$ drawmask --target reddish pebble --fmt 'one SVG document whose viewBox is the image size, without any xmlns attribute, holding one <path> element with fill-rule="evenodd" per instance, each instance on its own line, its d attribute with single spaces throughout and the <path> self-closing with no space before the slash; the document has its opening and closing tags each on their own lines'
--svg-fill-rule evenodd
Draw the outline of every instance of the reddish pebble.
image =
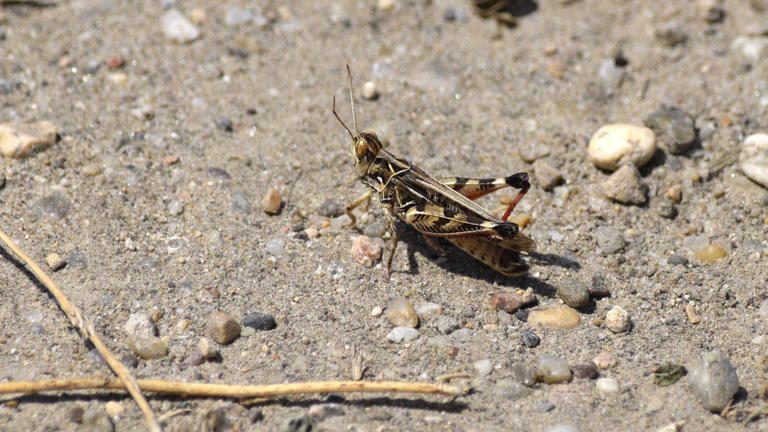
<svg viewBox="0 0 768 432">
<path fill-rule="evenodd" d="M 119 69 L 125 65 L 125 61 L 123 57 L 118 55 L 114 56 L 112 56 L 107 59 L 105 63 L 108 69 L 113 70 Z"/>
<path fill-rule="evenodd" d="M 498 291 L 500 292 L 493 293 L 491 297 L 491 302 L 493 309 L 505 311 L 509 313 L 515 313 L 523 304 L 523 300 L 521 296 L 514 292 L 510 291 Z"/>
<path fill-rule="evenodd" d="M 382 246 L 369 237 L 364 235 L 360 235 L 354 239 L 351 250 L 351 254 L 354 260 L 358 263 L 365 266 L 371 267 L 374 263 L 378 261 L 382 254 Z"/>
<path fill-rule="evenodd" d="M 162 159 L 162 164 L 167 167 L 175 164 L 179 162 L 179 157 L 174 155 L 170 155 L 165 157 Z"/>
</svg>

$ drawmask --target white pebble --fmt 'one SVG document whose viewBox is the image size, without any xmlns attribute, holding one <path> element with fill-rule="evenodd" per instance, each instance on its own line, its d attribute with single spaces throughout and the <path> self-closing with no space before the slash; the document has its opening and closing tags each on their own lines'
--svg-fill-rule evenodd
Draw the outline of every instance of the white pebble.
<svg viewBox="0 0 768 432">
<path fill-rule="evenodd" d="M 748 178 L 768 189 L 768 133 L 759 133 L 750 135 L 743 141 L 741 153 L 739 159 L 740 168 Z"/>
<path fill-rule="evenodd" d="M 599 378 L 596 382 L 596 387 L 600 395 L 604 397 L 608 397 L 613 396 L 619 393 L 620 389 L 619 383 L 616 379 L 612 378 Z"/>
<path fill-rule="evenodd" d="M 362 94 L 364 98 L 368 100 L 372 100 L 376 99 L 379 95 L 378 91 L 374 82 L 368 81 L 363 85 Z"/>
<path fill-rule="evenodd" d="M 373 317 L 377 317 L 381 316 L 383 312 L 383 308 L 379 306 L 374 306 L 370 313 L 370 315 Z"/>
<path fill-rule="evenodd" d="M 594 134 L 589 143 L 588 156 L 591 162 L 598 168 L 614 171 L 626 163 L 631 163 L 638 167 L 645 165 L 653 156 L 656 150 L 656 138 L 654 132 L 646 127 L 627 124 L 610 124 L 602 127 Z"/>
<path fill-rule="evenodd" d="M 414 340 L 419 337 L 419 333 L 416 329 L 408 327 L 395 327 L 386 336 L 389 341 L 396 343 L 409 342 Z"/>
<path fill-rule="evenodd" d="M 631 329 L 632 325 L 630 314 L 625 310 L 619 306 L 615 306 L 610 310 L 608 311 L 605 321 L 606 327 L 614 333 L 622 333 L 627 332 Z"/>
<path fill-rule="evenodd" d="M 178 11 L 173 9 L 166 12 L 161 19 L 161 25 L 163 33 L 166 38 L 181 43 L 186 43 L 194 41 L 200 37 L 200 31 L 183 15 Z"/>
<path fill-rule="evenodd" d="M 484 376 L 488 375 L 492 372 L 493 368 L 493 362 L 489 359 L 482 359 L 474 363 L 474 367 L 478 375 Z"/>
<path fill-rule="evenodd" d="M 38 151 L 44 150 L 54 144 L 56 140 L 57 132 L 56 126 L 46 120 L 40 122 L 21 124 L 0 124 L 0 155 L 9 158 L 22 158 Z"/>
<path fill-rule="evenodd" d="M 757 62 L 762 60 L 768 58 L 768 37 L 762 36 L 737 36 L 731 44 L 731 49 L 739 53 L 745 59 L 752 62 Z"/>
</svg>

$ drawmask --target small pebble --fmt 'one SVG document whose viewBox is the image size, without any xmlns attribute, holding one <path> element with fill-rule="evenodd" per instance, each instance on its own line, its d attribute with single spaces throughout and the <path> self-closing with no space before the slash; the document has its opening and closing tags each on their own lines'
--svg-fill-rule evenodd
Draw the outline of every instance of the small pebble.
<svg viewBox="0 0 768 432">
<path fill-rule="evenodd" d="M 598 369 L 603 370 L 607 370 L 612 368 L 616 366 L 618 362 L 615 356 L 607 351 L 603 351 L 598 354 L 592 361 L 592 362 Z"/>
<path fill-rule="evenodd" d="M 330 417 L 344 415 L 344 411 L 339 404 L 321 403 L 323 404 L 317 404 L 310 406 L 307 412 L 308 416 L 312 418 L 316 422 L 322 421 Z"/>
<path fill-rule="evenodd" d="M 657 40 L 663 45 L 669 47 L 673 47 L 681 44 L 687 41 L 687 34 L 680 24 L 673 22 L 660 24 L 656 28 L 654 34 Z"/>
<path fill-rule="evenodd" d="M 350 252 L 355 262 L 367 267 L 371 267 L 381 258 L 383 251 L 382 245 L 380 243 L 365 235 L 359 235 L 353 239 Z"/>
<path fill-rule="evenodd" d="M 382 315 L 383 313 L 383 308 L 382 308 L 379 306 L 374 306 L 369 314 L 373 317 L 378 317 Z"/>
<path fill-rule="evenodd" d="M 32 210 L 39 217 L 47 217 L 53 219 L 62 219 L 67 216 L 71 208 L 70 201 L 59 192 L 54 192 L 49 195 L 44 196 L 34 203 Z"/>
<path fill-rule="evenodd" d="M 579 432 L 578 428 L 574 426 L 566 424 L 558 424 L 550 426 L 543 430 L 543 432 Z"/>
<path fill-rule="evenodd" d="M 708 23 L 719 23 L 725 18 L 726 14 L 722 0 L 697 0 L 697 10 L 699 17 Z"/>
<path fill-rule="evenodd" d="M 82 175 L 89 177 L 94 177 L 99 175 L 103 172 L 101 165 L 98 163 L 90 163 L 83 166 L 80 171 Z"/>
<path fill-rule="evenodd" d="M 224 22 L 227 26 L 234 27 L 251 22 L 254 18 L 254 14 L 250 10 L 241 8 L 236 6 L 231 6 L 226 10 L 225 15 Z"/>
<path fill-rule="evenodd" d="M 390 302 L 386 307 L 385 316 L 392 325 L 396 327 L 401 327 L 416 328 L 419 323 L 419 319 L 415 309 L 407 299 L 400 297 Z"/>
<path fill-rule="evenodd" d="M 611 397 L 616 395 L 620 392 L 620 388 L 619 384 L 617 380 L 613 378 L 599 378 L 596 382 L 596 387 L 599 394 L 603 397 Z"/>
<path fill-rule="evenodd" d="M 665 198 L 675 203 L 680 203 L 682 200 L 682 186 L 679 184 L 675 184 L 667 189 L 665 192 Z"/>
<path fill-rule="evenodd" d="M 626 75 L 626 67 L 618 64 L 614 58 L 604 60 L 600 64 L 597 73 L 598 77 L 602 83 L 607 95 L 611 95 L 618 91 L 622 84 Z"/>
<path fill-rule="evenodd" d="M 174 200 L 170 201 L 167 207 L 167 210 L 170 216 L 178 216 L 182 214 L 184 210 L 184 204 L 179 200 Z"/>
<path fill-rule="evenodd" d="M 231 180 L 231 175 L 225 170 L 219 167 L 208 167 L 207 172 L 210 177 L 222 180 Z"/>
<path fill-rule="evenodd" d="M 584 283 L 574 279 L 566 279 L 558 286 L 557 293 L 558 297 L 567 305 L 578 309 L 587 306 L 590 300 L 590 296 L 588 288 Z"/>
<path fill-rule="evenodd" d="M 603 193 L 607 198 L 622 204 L 628 204 L 643 205 L 647 200 L 648 187 L 642 183 L 639 171 L 633 164 L 626 164 L 609 176 L 607 180 L 600 185 Z"/>
<path fill-rule="evenodd" d="M 82 429 L 89 432 L 114 432 L 114 425 L 108 414 L 98 409 L 92 408 L 85 411 L 82 421 L 83 426 Z"/>
<path fill-rule="evenodd" d="M 122 56 L 118 55 L 108 57 L 105 61 L 105 65 L 106 65 L 108 69 L 113 70 L 119 69 L 123 67 L 125 64 L 125 60 Z"/>
<path fill-rule="evenodd" d="M 521 334 L 521 341 L 523 345 L 529 348 L 534 348 L 540 344 L 540 338 L 536 335 L 534 331 L 530 329 L 524 329 Z"/>
<path fill-rule="evenodd" d="M 265 246 L 265 251 L 270 255 L 274 257 L 278 257 L 282 256 L 284 251 L 285 245 L 285 240 L 281 238 L 276 238 L 268 241 Z"/>
<path fill-rule="evenodd" d="M 620 251 L 625 247 L 626 243 L 622 233 L 616 228 L 609 226 L 601 226 L 596 229 L 595 234 L 595 238 L 598 246 L 604 254 L 612 254 Z"/>
<path fill-rule="evenodd" d="M 533 163 L 534 175 L 537 184 L 543 189 L 547 191 L 550 191 L 563 182 L 564 178 L 561 172 L 543 159 L 539 159 Z"/>
<path fill-rule="evenodd" d="M 203 358 L 208 360 L 215 359 L 219 352 L 218 347 L 209 339 L 203 336 L 198 342 L 197 347 L 200 353 Z"/>
<path fill-rule="evenodd" d="M 596 167 L 610 171 L 614 171 L 624 165 L 630 163 L 640 168 L 651 160 L 656 150 L 656 140 L 654 132 L 650 128 L 628 124 L 610 124 L 600 128 L 593 136 L 589 142 L 588 153 L 589 159 Z"/>
<path fill-rule="evenodd" d="M 198 39 L 201 35 L 200 31 L 183 15 L 178 11 L 174 9 L 171 9 L 164 14 L 161 19 L 161 26 L 163 34 L 168 39 L 180 43 L 188 43 Z"/>
<path fill-rule="evenodd" d="M 55 144 L 58 132 L 57 128 L 53 123 L 46 121 L 18 124 L 0 124 L 0 155 L 9 158 L 23 158 L 37 152 L 44 150 Z"/>
<path fill-rule="evenodd" d="M 762 186 L 768 189 L 768 133 L 760 133 L 747 136 L 744 140 L 739 158 L 739 167 L 749 179 Z"/>
<path fill-rule="evenodd" d="M 378 99 L 379 95 L 378 91 L 374 82 L 368 80 L 363 86 L 362 92 L 363 98 L 369 100 L 373 100 Z"/>
<path fill-rule="evenodd" d="M 533 393 L 531 389 L 520 383 L 508 379 L 498 380 L 496 387 L 496 394 L 503 399 L 511 401 L 515 401 L 526 397 Z"/>
<path fill-rule="evenodd" d="M 66 265 L 66 261 L 57 253 L 52 253 L 46 256 L 45 260 L 47 264 L 52 271 L 57 271 L 61 269 Z"/>
<path fill-rule="evenodd" d="M 591 297 L 597 298 L 610 297 L 611 294 L 604 277 L 600 275 L 596 275 L 592 277 L 592 284 L 588 288 Z"/>
<path fill-rule="evenodd" d="M 395 343 L 409 342 L 414 340 L 419 337 L 419 332 L 415 328 L 407 327 L 394 327 L 387 335 L 387 339 Z"/>
<path fill-rule="evenodd" d="M 457 330 L 461 327 L 459 322 L 455 318 L 444 315 L 437 317 L 436 326 L 439 332 L 443 334 L 449 334 Z"/>
<path fill-rule="evenodd" d="M 255 329 L 261 331 L 267 331 L 275 329 L 277 327 L 277 323 L 275 318 L 273 315 L 261 312 L 251 312 L 247 313 L 243 319 L 243 326 Z"/>
<path fill-rule="evenodd" d="M 696 137 L 696 132 L 693 118 L 688 114 L 677 107 L 669 106 L 662 106 L 654 111 L 646 117 L 644 121 L 645 125 L 654 131 L 659 142 L 664 147 L 672 154 L 681 154 L 687 151 L 695 141 Z"/>
<path fill-rule="evenodd" d="M 317 211 L 319 215 L 330 218 L 334 218 L 345 214 L 345 207 L 341 204 L 336 201 L 331 200 L 327 199 L 320 204 L 317 208 Z"/>
<path fill-rule="evenodd" d="M 424 302 L 426 303 L 421 303 L 415 306 L 415 309 L 420 320 L 421 321 L 429 320 L 442 315 L 443 311 L 442 307 L 438 304 L 431 302 Z"/>
<path fill-rule="evenodd" d="M 606 327 L 614 333 L 621 333 L 628 332 L 632 328 L 632 324 L 630 314 L 625 310 L 619 306 L 615 306 L 609 310 L 606 315 L 605 322 Z"/>
<path fill-rule="evenodd" d="M 226 132 L 230 133 L 234 131 L 234 127 L 232 122 L 231 119 L 224 117 L 219 117 L 214 120 L 214 123 L 217 128 Z"/>
<path fill-rule="evenodd" d="M 128 338 L 128 347 L 133 353 L 145 360 L 157 359 L 165 357 L 168 353 L 168 342 L 166 338 L 161 338 L 153 336 L 134 336 Z"/>
<path fill-rule="evenodd" d="M 231 343 L 239 337 L 242 329 L 239 323 L 228 313 L 221 311 L 217 311 L 209 316 L 207 322 L 207 335 L 217 343 L 225 345 Z"/>
<path fill-rule="evenodd" d="M 281 194 L 276 188 L 270 188 L 267 193 L 263 197 L 261 202 L 262 210 L 266 213 L 270 215 L 275 215 L 279 213 L 283 205 Z"/>
<path fill-rule="evenodd" d="M 230 205 L 231 209 L 236 212 L 243 213 L 247 214 L 251 212 L 252 208 L 251 202 L 243 191 L 237 190 L 232 193 Z"/>
<path fill-rule="evenodd" d="M 378 0 L 377 2 L 377 6 L 378 10 L 383 11 L 389 11 L 393 10 L 396 6 L 397 2 L 397 0 Z"/>
<path fill-rule="evenodd" d="M 569 306 L 561 306 L 542 310 L 537 310 L 530 312 L 527 322 L 532 326 L 540 325 L 544 327 L 550 328 L 567 329 L 576 327 L 580 322 L 580 316 L 578 312 Z"/>
<path fill-rule="evenodd" d="M 735 38 L 731 45 L 731 50 L 735 51 L 742 56 L 741 57 L 750 62 L 755 63 L 761 62 L 768 57 L 768 37 L 761 35 L 757 36 L 743 35 Z"/>
<path fill-rule="evenodd" d="M 712 264 L 716 263 L 726 257 L 727 257 L 727 252 L 722 246 L 713 243 L 695 251 L 694 254 L 697 259 L 703 263 L 708 264 Z"/>
<path fill-rule="evenodd" d="M 538 141 L 536 141 L 527 144 L 523 144 L 519 151 L 519 155 L 522 160 L 528 163 L 532 163 L 539 159 L 543 158 L 549 155 L 551 151 L 548 146 Z"/>
<path fill-rule="evenodd" d="M 582 379 L 596 379 L 599 375 L 598 369 L 594 363 L 589 362 L 587 363 L 582 363 L 572 366 L 572 370 L 574 377 Z"/>
<path fill-rule="evenodd" d="M 478 375 L 482 376 L 486 376 L 490 374 L 493 370 L 493 362 L 489 359 L 482 359 L 482 360 L 475 361 L 473 365 Z"/>
<path fill-rule="evenodd" d="M 142 312 L 138 312 L 130 315 L 123 328 L 126 334 L 130 337 L 152 337 L 157 335 L 157 329 L 152 319 L 149 314 Z"/>
<path fill-rule="evenodd" d="M 676 207 L 671 204 L 662 204 L 658 209 L 658 214 L 662 217 L 668 219 L 675 219 L 678 215 L 678 211 Z"/>
<path fill-rule="evenodd" d="M 695 305 L 694 303 L 689 303 L 685 308 L 686 315 L 689 322 L 694 325 L 698 324 L 702 321 L 698 314 L 696 310 Z"/>
<path fill-rule="evenodd" d="M 667 259 L 667 263 L 671 265 L 687 265 L 690 261 L 685 257 L 678 255 L 672 255 Z"/>
<path fill-rule="evenodd" d="M 177 156 L 173 155 L 169 155 L 162 158 L 161 162 L 163 166 L 168 167 L 177 164 L 180 160 L 181 159 Z"/>
<path fill-rule="evenodd" d="M 491 294 L 491 305 L 494 310 L 502 310 L 511 314 L 516 312 L 519 308 L 523 306 L 523 298 L 515 292 L 511 291 L 501 291 Z"/>
<path fill-rule="evenodd" d="M 567 362 L 557 357 L 547 354 L 543 354 L 538 357 L 537 363 L 536 376 L 538 381 L 550 384 L 555 384 L 570 381 L 572 377 L 572 372 Z"/>
<path fill-rule="evenodd" d="M 534 386 L 536 383 L 536 373 L 535 369 L 521 362 L 518 362 L 512 365 L 511 370 L 512 377 L 518 382 L 528 387 Z"/>
<path fill-rule="evenodd" d="M 68 414 L 68 418 L 70 422 L 80 424 L 83 422 L 83 417 L 85 411 L 83 407 L 79 406 L 74 406 L 69 410 Z"/>
<path fill-rule="evenodd" d="M 313 428 L 313 420 L 306 414 L 286 420 L 279 430 L 279 432 L 312 432 Z M 213 430 L 217 430 L 219 428 L 212 428 Z"/>
<path fill-rule="evenodd" d="M 194 8 L 190 10 L 189 17 L 191 22 L 197 25 L 201 25 L 207 23 L 208 17 L 206 12 L 203 8 Z"/>
<path fill-rule="evenodd" d="M 728 358 L 717 350 L 705 354 L 700 358 L 695 360 L 688 368 L 688 379 L 693 392 L 705 408 L 712 412 L 720 413 L 732 400 L 739 388 L 739 380 L 735 369 Z"/>
<path fill-rule="evenodd" d="M 521 213 L 517 213 L 519 214 L 511 215 L 508 219 L 508 221 L 517 225 L 522 229 L 528 226 L 532 221 L 532 217 L 529 215 Z"/>
</svg>

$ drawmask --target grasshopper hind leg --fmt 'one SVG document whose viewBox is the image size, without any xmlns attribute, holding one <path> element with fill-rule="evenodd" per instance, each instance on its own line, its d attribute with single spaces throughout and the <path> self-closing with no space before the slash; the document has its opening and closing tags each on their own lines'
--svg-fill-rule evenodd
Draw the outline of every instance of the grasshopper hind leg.
<svg viewBox="0 0 768 432">
<path fill-rule="evenodd" d="M 391 237 L 391 245 L 389 254 L 387 258 L 386 265 L 386 276 L 388 280 L 391 274 L 391 270 L 393 258 L 395 254 L 399 240 L 395 216 L 390 208 L 385 207 L 385 214 L 387 219 L 388 225 L 388 231 Z"/>
</svg>

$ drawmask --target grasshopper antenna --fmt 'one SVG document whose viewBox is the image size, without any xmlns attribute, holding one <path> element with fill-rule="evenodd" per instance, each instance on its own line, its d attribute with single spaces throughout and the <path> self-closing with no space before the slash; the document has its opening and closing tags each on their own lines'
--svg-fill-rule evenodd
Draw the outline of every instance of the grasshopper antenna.
<svg viewBox="0 0 768 432">
<path fill-rule="evenodd" d="M 354 135 L 347 125 L 344 123 L 338 114 L 336 110 L 336 103 L 335 94 L 333 97 L 333 106 L 332 110 L 333 114 L 337 119 L 339 122 L 345 129 L 349 134 L 352 139 L 354 140 Z"/>
<path fill-rule="evenodd" d="M 346 68 L 348 73 L 349 89 L 349 93 L 352 111 L 353 123 L 356 133 L 359 134 L 358 126 L 356 121 L 355 104 L 354 105 L 353 87 L 351 69 L 349 65 L 350 64 L 346 64 Z"/>
</svg>

